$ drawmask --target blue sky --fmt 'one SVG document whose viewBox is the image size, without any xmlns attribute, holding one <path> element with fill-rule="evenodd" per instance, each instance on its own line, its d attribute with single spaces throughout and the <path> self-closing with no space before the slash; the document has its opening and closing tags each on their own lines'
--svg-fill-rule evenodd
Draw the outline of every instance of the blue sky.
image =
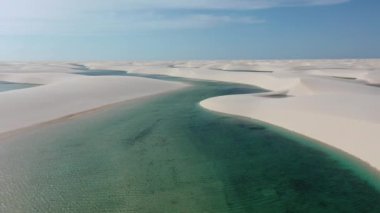
<svg viewBox="0 0 380 213">
<path fill-rule="evenodd" d="M 0 5 L 0 60 L 175 60 L 198 59 L 282 59 L 315 58 L 380 58 L 380 1 L 372 0 L 172 0 L 25 0 L 1 0 Z"/>
</svg>

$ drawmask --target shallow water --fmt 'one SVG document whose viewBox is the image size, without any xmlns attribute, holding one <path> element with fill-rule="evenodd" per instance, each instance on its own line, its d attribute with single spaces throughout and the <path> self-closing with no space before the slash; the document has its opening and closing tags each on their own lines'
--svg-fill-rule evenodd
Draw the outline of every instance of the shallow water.
<svg viewBox="0 0 380 213">
<path fill-rule="evenodd" d="M 376 212 L 380 212 L 380 194 L 375 189 L 359 178 L 351 171 L 325 153 L 303 145 L 294 139 L 284 136 L 258 124 L 227 116 L 211 113 L 199 107 L 199 101 L 211 97 L 225 94 L 244 93 L 259 91 L 247 86 L 218 83 L 194 81 L 195 87 L 147 100 L 137 101 L 119 105 L 32 130 L 5 140 L 0 144 L 0 212 L 196 212 Z"/>
<path fill-rule="evenodd" d="M 8 91 L 11 90 L 27 88 L 32 87 L 37 85 L 32 84 L 16 83 L 0 81 L 0 92 Z"/>
<path fill-rule="evenodd" d="M 74 73 L 75 74 L 90 76 L 127 76 L 127 72 L 123 71 L 115 70 L 82 70 Z"/>
</svg>

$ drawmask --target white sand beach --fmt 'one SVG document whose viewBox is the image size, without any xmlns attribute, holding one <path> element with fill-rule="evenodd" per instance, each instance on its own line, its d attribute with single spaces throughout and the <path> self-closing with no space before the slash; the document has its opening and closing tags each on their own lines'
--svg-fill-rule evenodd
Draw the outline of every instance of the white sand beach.
<svg viewBox="0 0 380 213">
<path fill-rule="evenodd" d="M 289 130 L 314 139 L 349 153 L 366 162 L 371 166 L 380 170 L 380 118 L 380 60 L 309 60 L 233 61 L 151 62 L 128 62 L 86 63 L 90 68 L 124 70 L 136 73 L 160 74 L 180 77 L 247 84 L 260 87 L 270 92 L 267 93 L 218 97 L 202 101 L 200 105 L 210 110 L 257 119 Z"/>
</svg>

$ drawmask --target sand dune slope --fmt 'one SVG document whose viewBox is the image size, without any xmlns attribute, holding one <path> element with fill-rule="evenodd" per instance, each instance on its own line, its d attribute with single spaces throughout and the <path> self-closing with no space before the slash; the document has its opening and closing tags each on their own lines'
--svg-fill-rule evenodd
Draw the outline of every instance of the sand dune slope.
<svg viewBox="0 0 380 213">
<path fill-rule="evenodd" d="M 242 116 L 260 120 L 269 123 L 273 124 L 318 140 L 352 154 L 361 159 L 367 162 L 374 167 L 380 168 L 380 158 L 378 153 L 380 149 L 380 117 L 375 110 L 380 108 L 380 96 L 346 96 L 332 95 L 311 97 L 285 98 L 259 97 L 251 95 L 234 95 L 212 98 L 201 102 L 202 106 L 210 110 Z M 361 103 L 360 105 L 355 103 Z"/>
<path fill-rule="evenodd" d="M 25 89 L 14 90 L 0 93 L 0 133 L 17 129 L 48 121 L 69 115 L 97 108 L 102 106 L 119 102 L 170 91 L 183 87 L 183 84 L 135 77 L 126 77 L 108 76 L 90 77 L 68 74 L 55 74 L 29 73 L 27 74 L 8 74 L 4 75 L 0 74 L 0 80 L 11 80 L 14 82 L 22 82 L 42 84 L 43 85 Z"/>
</svg>

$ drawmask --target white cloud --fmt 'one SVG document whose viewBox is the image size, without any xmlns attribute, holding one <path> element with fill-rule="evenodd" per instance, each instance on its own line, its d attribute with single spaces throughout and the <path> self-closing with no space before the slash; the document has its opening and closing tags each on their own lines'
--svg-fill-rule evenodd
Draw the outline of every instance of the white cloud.
<svg viewBox="0 0 380 213">
<path fill-rule="evenodd" d="M 115 19 L 112 15 L 99 17 L 97 16 L 92 16 L 82 17 L 80 22 L 61 20 L 37 20 L 25 22 L 26 21 L 10 21 L 6 23 L 0 24 L 0 34 L 24 35 L 27 34 L 31 35 L 35 34 L 39 34 L 42 32 L 46 35 L 52 34 L 69 35 L 86 35 L 119 34 L 123 34 L 135 31 L 171 29 L 182 29 L 203 28 L 216 27 L 231 24 L 256 24 L 265 22 L 266 21 L 254 17 L 246 16 L 213 15 L 207 14 L 197 14 L 181 15 L 174 17 L 156 13 L 150 12 L 148 13 L 144 13 L 124 15 L 121 17 L 117 15 Z"/>
<path fill-rule="evenodd" d="M 133 30 L 160 29 L 195 28 L 214 27 L 229 24 L 255 24 L 263 21 L 254 17 L 236 15 L 216 15 L 209 11 L 218 10 L 232 11 L 241 10 L 254 10 L 278 7 L 313 6 L 318 5 L 327 5 L 343 3 L 350 0 L 0 0 L 0 34 L 37 34 L 41 33 L 66 34 L 100 33 L 106 32 L 123 33 Z M 188 11 L 182 15 L 177 15 L 180 10 Z M 188 12 L 191 10 L 197 10 L 197 12 Z M 177 11 L 176 15 L 171 14 L 175 11 Z M 116 15 L 122 12 L 122 16 Z"/>
<path fill-rule="evenodd" d="M 80 11 L 105 9 L 104 10 L 116 9 L 121 10 L 149 10 L 172 9 L 213 9 L 236 10 L 250 10 L 276 7 L 299 6 L 331 5 L 338 4 L 350 1 L 351 0 L 0 0 L 0 14 L 8 14 L 17 12 L 29 14 L 35 12 L 52 13 L 68 10 Z"/>
<path fill-rule="evenodd" d="M 253 17 L 245 16 L 244 17 L 238 16 L 239 17 L 231 16 L 221 16 L 205 14 L 192 14 L 190 15 L 180 16 L 176 18 L 167 17 L 163 16 L 156 16 L 155 18 L 151 18 L 144 20 L 139 20 L 142 22 L 135 22 L 135 27 L 140 28 L 138 27 L 153 29 L 168 29 L 173 28 L 171 29 L 188 28 L 202 28 L 213 27 L 222 25 L 227 24 L 253 24 L 262 23 L 265 21 Z"/>
</svg>

